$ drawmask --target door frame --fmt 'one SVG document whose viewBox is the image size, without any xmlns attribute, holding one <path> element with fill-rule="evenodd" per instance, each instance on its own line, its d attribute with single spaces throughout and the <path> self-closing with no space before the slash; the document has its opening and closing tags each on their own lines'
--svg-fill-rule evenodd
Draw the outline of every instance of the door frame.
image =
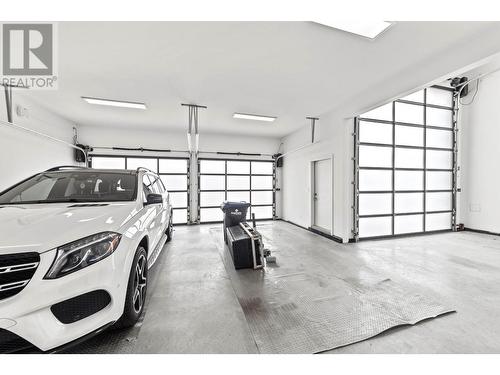
<svg viewBox="0 0 500 375">
<path fill-rule="evenodd" d="M 334 159 L 335 161 L 334 154 L 324 154 L 310 159 L 309 168 L 310 181 L 309 185 L 310 195 L 310 199 L 309 203 L 310 207 L 310 228 L 321 232 L 328 235 L 333 236 L 334 234 L 334 208 L 335 204 L 334 199 Z M 330 160 L 331 166 L 330 182 L 331 190 L 331 205 L 330 209 L 331 219 L 331 228 L 322 228 L 315 225 L 315 208 L 314 202 L 315 180 L 315 162 L 322 161 L 325 160 Z"/>
</svg>

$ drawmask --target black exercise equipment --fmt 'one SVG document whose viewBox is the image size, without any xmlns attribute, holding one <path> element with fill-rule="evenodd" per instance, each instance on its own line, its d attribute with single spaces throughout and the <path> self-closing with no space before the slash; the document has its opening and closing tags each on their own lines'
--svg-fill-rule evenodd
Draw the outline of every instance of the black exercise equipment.
<svg viewBox="0 0 500 375">
<path fill-rule="evenodd" d="M 246 220 L 247 210 L 251 204 L 244 202 L 226 202 L 221 203 L 221 209 L 224 213 L 223 231 L 224 235 L 224 241 L 227 245 L 233 260 L 233 263 L 236 269 L 250 268 L 255 269 L 263 268 L 267 262 L 275 262 L 275 258 L 271 256 L 271 252 L 264 248 L 261 234 L 256 230 L 255 214 L 252 215 L 253 226 L 249 225 Z"/>
</svg>

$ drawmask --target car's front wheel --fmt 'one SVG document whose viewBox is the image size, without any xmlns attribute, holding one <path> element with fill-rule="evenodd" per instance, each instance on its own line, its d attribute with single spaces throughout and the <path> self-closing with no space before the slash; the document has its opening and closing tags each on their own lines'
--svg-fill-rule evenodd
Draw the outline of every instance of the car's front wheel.
<svg viewBox="0 0 500 375">
<path fill-rule="evenodd" d="M 143 247 L 139 247 L 136 252 L 132 265 L 129 277 L 125 302 L 124 312 L 117 325 L 125 328 L 133 326 L 137 322 L 143 311 L 146 297 L 147 287 L 148 266 L 147 261 L 147 255 L 146 251 Z"/>
</svg>

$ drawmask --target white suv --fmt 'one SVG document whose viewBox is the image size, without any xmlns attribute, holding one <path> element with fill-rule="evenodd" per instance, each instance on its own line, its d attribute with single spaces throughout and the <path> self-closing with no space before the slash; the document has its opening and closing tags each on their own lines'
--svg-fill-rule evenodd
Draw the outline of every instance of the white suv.
<svg viewBox="0 0 500 375">
<path fill-rule="evenodd" d="M 75 340 L 102 330 L 115 323 L 124 327 L 133 326 L 142 313 L 146 294 L 148 269 L 154 263 L 165 243 L 172 238 L 172 210 L 168 193 L 157 175 L 143 168 L 136 170 L 105 170 L 71 167 L 57 167 L 31 177 L 0 193 L 0 352 L 9 352 L 22 346 L 31 344 L 44 351 L 52 350 Z"/>
</svg>

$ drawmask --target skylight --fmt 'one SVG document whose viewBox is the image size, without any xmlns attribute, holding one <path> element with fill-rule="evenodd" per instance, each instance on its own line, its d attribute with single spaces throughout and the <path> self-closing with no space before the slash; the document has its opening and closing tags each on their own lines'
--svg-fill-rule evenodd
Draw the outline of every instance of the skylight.
<svg viewBox="0 0 500 375">
<path fill-rule="evenodd" d="M 364 20 L 352 21 L 346 20 L 344 21 L 318 22 L 320 24 L 354 34 L 372 39 L 376 38 L 379 34 L 386 30 L 392 23 L 385 21 L 362 21 Z"/>
</svg>

